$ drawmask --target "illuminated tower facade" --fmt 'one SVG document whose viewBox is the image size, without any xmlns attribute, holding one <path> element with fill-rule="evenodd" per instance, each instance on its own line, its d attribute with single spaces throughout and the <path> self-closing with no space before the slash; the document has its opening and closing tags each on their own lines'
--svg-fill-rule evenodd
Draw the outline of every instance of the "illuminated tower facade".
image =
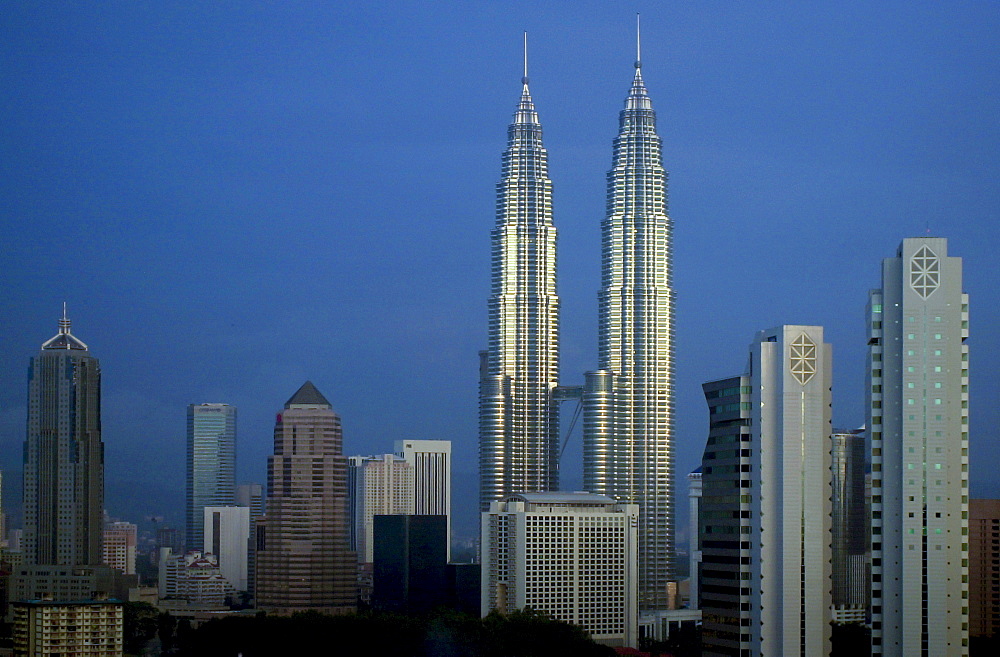
<svg viewBox="0 0 1000 657">
<path fill-rule="evenodd" d="M 639 506 L 639 602 L 641 612 L 668 608 L 668 583 L 672 577 L 673 529 L 672 481 L 673 391 L 673 303 L 671 253 L 672 225 L 667 213 L 667 173 L 662 165 L 661 140 L 656 131 L 656 118 L 641 75 L 641 64 L 638 58 L 632 87 L 619 117 L 620 131 L 614 142 L 613 165 L 608 173 L 607 214 L 602 224 L 602 286 L 599 293 L 599 371 L 587 373 L 584 392 L 584 489 Z"/>
<path fill-rule="evenodd" d="M 526 59 L 522 95 L 508 132 L 508 146 L 502 157 L 502 177 L 497 186 L 496 224 L 491 234 L 492 273 L 489 303 L 489 348 L 480 354 L 480 510 L 487 511 L 491 502 L 515 493 L 550 491 L 558 490 L 558 407 L 553 397 L 559 374 L 559 299 L 556 293 L 556 230 L 552 222 L 551 183 L 548 177 L 547 154 L 542 144 L 542 130 L 529 92 Z"/>
</svg>

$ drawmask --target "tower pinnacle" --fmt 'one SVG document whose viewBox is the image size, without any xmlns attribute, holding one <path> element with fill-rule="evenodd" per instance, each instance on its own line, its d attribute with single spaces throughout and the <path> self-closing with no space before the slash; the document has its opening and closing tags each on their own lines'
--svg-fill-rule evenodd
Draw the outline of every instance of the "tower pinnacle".
<svg viewBox="0 0 1000 657">
<path fill-rule="evenodd" d="M 522 83 L 526 88 L 529 83 L 528 72 L 528 62 L 527 39 L 527 33 L 525 30 L 523 37 L 524 42 L 523 49 L 523 72 Z"/>
<path fill-rule="evenodd" d="M 71 323 L 67 316 L 67 305 L 65 301 L 63 303 L 63 310 L 61 319 L 59 321 L 59 330 L 60 334 L 70 334 L 70 329 Z"/>
<path fill-rule="evenodd" d="M 637 11 L 636 18 L 636 60 L 634 65 L 636 69 L 641 69 L 641 54 L 640 31 L 640 15 Z"/>
</svg>

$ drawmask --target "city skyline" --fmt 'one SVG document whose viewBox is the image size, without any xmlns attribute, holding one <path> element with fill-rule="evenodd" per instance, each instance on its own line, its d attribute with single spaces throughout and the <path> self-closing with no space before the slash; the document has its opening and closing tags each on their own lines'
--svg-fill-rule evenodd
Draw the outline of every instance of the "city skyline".
<svg viewBox="0 0 1000 657">
<path fill-rule="evenodd" d="M 193 21 L 179 5 L 105 12 L 18 7 L 1 19 L 13 39 L 4 46 L 10 122 L 5 128 L 4 224 L 10 228 L 0 331 L 9 365 L 0 379 L 0 469 L 17 473 L 26 412 L 23 367 L 63 301 L 102 359 L 109 489 L 139 482 L 153 496 L 162 488 L 183 492 L 183 406 L 204 399 L 221 399 L 241 408 L 240 480 L 263 480 L 274 400 L 306 377 L 316 379 L 344 418 L 347 453 L 372 453 L 391 438 L 452 439 L 457 489 L 475 489 L 475 354 L 484 344 L 483 314 L 497 163 L 519 68 L 522 29 L 532 32 L 532 92 L 544 118 L 560 244 L 563 383 L 595 368 L 600 237 L 608 143 L 625 86 L 620 72 L 631 62 L 633 14 L 592 2 L 569 21 L 562 8 L 515 3 L 504 10 L 483 4 L 442 22 L 447 11 L 398 6 L 339 10 L 201 9 Z M 874 10 L 859 3 L 836 10 L 760 6 L 714 12 L 691 7 L 643 12 L 645 77 L 656 95 L 672 182 L 671 214 L 676 224 L 678 479 L 697 465 L 706 432 L 700 382 L 729 374 L 749 330 L 782 322 L 824 325 L 835 350 L 834 417 L 837 427 L 864 422 L 864 318 L 856 306 L 876 277 L 877 264 L 904 236 L 943 235 L 965 260 L 966 289 L 982 300 L 1000 280 L 990 257 L 998 239 L 998 202 L 991 177 L 998 161 L 998 8 L 901 3 Z M 1000 483 L 988 462 L 998 443 L 984 429 L 997 422 L 997 384 L 973 373 L 970 478 L 972 496 L 1000 496 Z M 992 345 L 1000 333 L 999 311 L 984 304 L 972 308 L 975 342 Z M 581 481 L 579 425 L 562 462 L 563 487 L 575 488 Z M 996 370 L 999 356 L 976 349 L 972 372 Z M 288 238 L 290 225 L 315 234 L 306 244 Z M 18 500 L 14 475 L 5 478 L 7 500 Z"/>
</svg>

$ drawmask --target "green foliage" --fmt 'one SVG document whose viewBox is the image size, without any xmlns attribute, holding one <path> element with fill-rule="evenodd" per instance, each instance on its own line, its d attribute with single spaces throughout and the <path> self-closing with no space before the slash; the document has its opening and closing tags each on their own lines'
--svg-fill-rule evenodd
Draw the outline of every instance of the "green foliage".
<svg viewBox="0 0 1000 657">
<path fill-rule="evenodd" d="M 140 653 L 145 645 L 157 633 L 159 612 L 153 605 L 143 602 L 123 602 L 123 629 L 124 649 L 125 653 L 134 654 Z"/>
<path fill-rule="evenodd" d="M 526 610 L 505 616 L 495 613 L 483 619 L 450 611 L 443 611 L 429 617 L 414 617 L 385 613 L 367 612 L 346 616 L 328 616 L 312 612 L 285 617 L 264 615 L 220 618 L 208 622 L 192 631 L 189 638 L 179 642 L 179 657 L 234 657 L 242 652 L 243 657 L 258 657 L 281 654 L 384 654 L 402 657 L 603 657 L 614 655 L 614 651 L 591 641 L 582 630 L 569 624 L 553 621 L 538 612 Z"/>
<path fill-rule="evenodd" d="M 174 636 L 177 623 L 175 618 L 168 613 L 164 612 L 157 617 L 157 633 L 161 644 L 162 650 L 165 654 L 171 651 L 175 643 Z"/>
</svg>

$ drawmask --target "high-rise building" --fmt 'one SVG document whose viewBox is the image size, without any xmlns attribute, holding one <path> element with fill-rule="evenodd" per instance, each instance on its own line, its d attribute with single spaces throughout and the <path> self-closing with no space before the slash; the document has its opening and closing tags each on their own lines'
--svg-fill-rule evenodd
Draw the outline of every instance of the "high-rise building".
<svg viewBox="0 0 1000 657">
<path fill-rule="evenodd" d="M 867 452 L 865 429 L 835 431 L 831 437 L 832 472 L 832 540 L 833 622 L 864 622 L 867 617 L 870 588 L 870 563 L 868 534 L 870 513 L 866 499 L 865 488 Z"/>
<path fill-rule="evenodd" d="M 53 566 L 97 565 L 102 563 L 103 506 L 104 498 L 104 447 L 101 436 L 100 366 L 85 344 L 73 335 L 64 309 L 58 334 L 43 344 L 39 355 L 30 361 L 27 432 L 24 450 L 24 565 Z"/>
<path fill-rule="evenodd" d="M 450 560 L 451 524 L 451 441 L 441 440 L 396 440 L 394 446 L 395 454 L 411 465 L 413 469 L 414 497 L 414 513 L 418 515 L 444 515 L 447 519 L 446 531 L 448 560 Z"/>
<path fill-rule="evenodd" d="M 353 456 L 348 459 L 349 502 L 351 521 L 351 549 L 357 552 L 359 563 L 373 563 L 374 515 L 414 514 L 414 476 L 413 467 L 403 459 L 392 454 L 384 454 L 377 456 Z"/>
<path fill-rule="evenodd" d="M 602 284 L 599 294 L 599 371 L 587 373 L 583 396 L 584 412 L 584 489 L 639 506 L 639 609 L 651 612 L 669 608 L 668 584 L 673 578 L 673 479 L 672 446 L 674 421 L 673 356 L 672 224 L 667 214 L 667 174 L 662 163 L 661 140 L 656 131 L 656 118 L 642 78 L 640 61 L 637 56 L 632 87 L 619 117 L 619 135 L 615 138 L 612 168 L 608 173 L 607 213 L 602 225 Z"/>
<path fill-rule="evenodd" d="M 489 511 L 483 514 L 481 526 L 482 555 L 481 612 L 484 616 L 494 609 L 506 613 L 527 607 L 543 612 L 551 618 L 580 626 L 596 641 L 607 645 L 636 647 L 638 639 L 638 618 L 636 605 L 637 531 L 638 508 L 631 504 L 620 504 L 609 497 L 587 493 L 552 492 L 514 495 L 492 503 Z"/>
<path fill-rule="evenodd" d="M 1000 499 L 971 499 L 970 504 L 969 537 L 970 623 L 970 637 L 991 637 L 1000 634 Z"/>
<path fill-rule="evenodd" d="M 699 587 L 702 556 L 699 540 L 698 524 L 701 512 L 702 493 L 703 489 L 701 466 L 688 474 L 689 489 L 688 493 L 689 509 L 689 587 L 688 591 L 689 599 L 688 607 L 692 609 L 699 609 Z"/>
<path fill-rule="evenodd" d="M 447 553 L 447 520 L 444 515 L 378 515 L 374 517 L 373 589 L 372 604 L 376 609 L 406 613 L 425 614 L 449 603 L 450 593 Z"/>
<path fill-rule="evenodd" d="M 236 408 L 227 404 L 206 403 L 188 405 L 187 412 L 186 544 L 190 550 L 201 550 L 204 542 L 203 527 L 205 506 L 233 506 L 235 499 L 236 436 Z"/>
<path fill-rule="evenodd" d="M 512 493 L 558 490 L 559 408 L 552 395 L 559 378 L 559 301 L 556 288 L 556 230 L 552 222 L 551 182 L 548 176 L 547 153 L 542 144 L 542 130 L 529 92 L 526 55 L 521 99 L 508 130 L 508 146 L 502 157 L 502 177 L 497 186 L 496 224 L 491 234 L 492 271 L 489 304 L 489 346 L 480 354 L 479 451 L 481 511 L 488 510 L 490 503 Z"/>
<path fill-rule="evenodd" d="M 264 498 L 262 485 L 257 483 L 239 484 L 236 493 L 236 505 L 250 508 L 250 533 L 247 550 L 247 585 L 246 589 L 250 594 L 254 594 L 256 589 L 256 521 L 264 515 Z"/>
<path fill-rule="evenodd" d="M 751 504 L 754 495 L 748 473 L 752 470 L 751 381 L 748 374 L 704 383 L 702 387 L 708 407 L 709 430 L 700 471 L 700 507 L 697 518 L 697 549 L 701 557 L 697 571 L 692 571 L 692 590 L 699 592 L 691 600 L 702 610 L 702 631 L 704 654 L 742 657 L 749 654 L 751 642 L 750 612 L 752 581 L 748 578 L 752 547 L 749 538 L 752 531 Z M 740 579 L 745 571 L 748 579 Z"/>
<path fill-rule="evenodd" d="M 277 417 L 274 433 L 274 455 L 268 458 L 268 495 L 265 515 L 257 523 L 257 608 L 282 613 L 310 610 L 339 615 L 355 611 L 357 602 L 357 576 L 356 555 L 348 547 L 347 464 L 342 452 L 341 422 L 328 401 L 308 380 L 288 401 Z"/>
<path fill-rule="evenodd" d="M 823 327 L 787 325 L 759 332 L 750 349 L 749 371 L 745 375 L 708 383 L 703 386 L 709 408 L 710 430 L 702 462 L 702 507 L 698 533 L 702 552 L 700 593 L 703 616 L 703 655 L 811 656 L 831 653 L 830 611 L 832 603 L 830 534 L 831 530 L 831 348 L 823 342 Z"/>
<path fill-rule="evenodd" d="M 946 238 L 904 238 L 895 256 L 882 261 L 881 288 L 870 291 L 867 311 L 869 418 L 871 437 L 872 493 L 871 561 L 872 649 L 874 655 L 968 655 L 968 556 L 968 439 L 969 435 L 968 296 L 962 292 L 962 261 L 948 255 Z"/>
<path fill-rule="evenodd" d="M 136 575 L 136 561 L 137 527 L 134 523 L 118 521 L 106 524 L 103 534 L 103 562 L 109 566 L 117 569 L 128 575 Z"/>
<path fill-rule="evenodd" d="M 248 591 L 247 562 L 247 549 L 250 533 L 250 507 L 232 506 L 223 507 L 207 506 L 204 510 L 204 552 L 217 556 L 221 573 L 236 591 Z"/>
</svg>

